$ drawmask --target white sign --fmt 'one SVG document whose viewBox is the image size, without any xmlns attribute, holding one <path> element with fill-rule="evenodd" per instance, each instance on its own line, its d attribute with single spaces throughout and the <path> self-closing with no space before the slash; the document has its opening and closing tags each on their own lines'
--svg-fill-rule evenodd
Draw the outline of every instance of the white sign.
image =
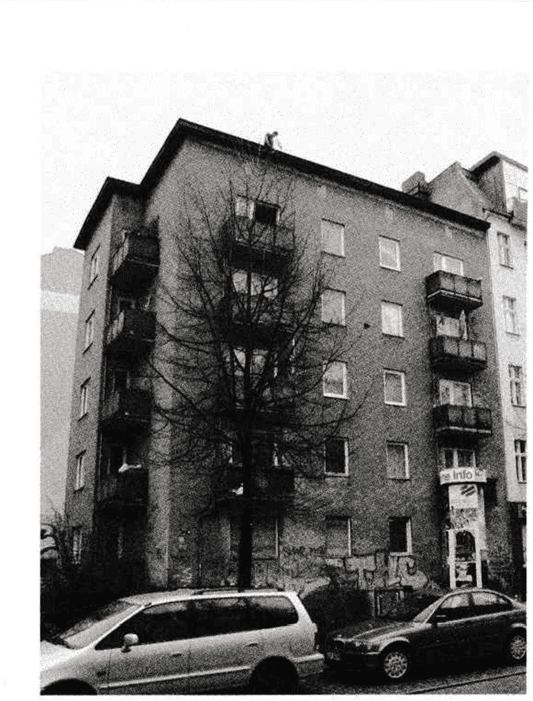
<svg viewBox="0 0 533 701">
<path fill-rule="evenodd" d="M 448 468 L 440 471 L 439 475 L 440 483 L 441 485 L 463 483 L 485 483 L 487 479 L 485 471 L 478 468 Z"/>
</svg>

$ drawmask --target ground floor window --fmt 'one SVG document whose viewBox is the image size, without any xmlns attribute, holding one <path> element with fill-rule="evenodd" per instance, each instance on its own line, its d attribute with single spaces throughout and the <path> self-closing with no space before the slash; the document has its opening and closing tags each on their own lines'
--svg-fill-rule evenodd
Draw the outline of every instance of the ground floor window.
<svg viewBox="0 0 533 701">
<path fill-rule="evenodd" d="M 407 554 L 412 552 L 411 523 L 411 519 L 404 517 L 391 517 L 389 520 L 389 549 L 391 553 L 400 554 Z"/>
<path fill-rule="evenodd" d="M 350 555 L 351 551 L 351 523 L 349 517 L 343 517 L 332 516 L 326 518 L 326 556 L 331 557 L 345 557 Z"/>
</svg>

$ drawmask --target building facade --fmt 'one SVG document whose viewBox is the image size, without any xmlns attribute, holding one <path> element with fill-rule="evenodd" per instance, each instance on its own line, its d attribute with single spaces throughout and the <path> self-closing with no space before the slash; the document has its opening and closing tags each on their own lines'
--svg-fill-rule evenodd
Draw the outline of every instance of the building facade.
<svg viewBox="0 0 533 701">
<path fill-rule="evenodd" d="M 527 480 L 526 389 L 526 320 L 527 258 L 527 167 L 501 154 L 493 152 L 468 170 L 456 162 L 427 184 L 421 173 L 412 182 L 407 181 L 407 189 L 415 188 L 433 201 L 488 221 L 490 225 L 487 234 L 490 266 L 488 281 L 492 289 L 492 298 L 499 380 L 503 420 L 506 483 L 510 525 L 512 534 L 513 571 L 516 579 L 514 588 L 525 597 L 526 585 L 526 502 Z"/>
<path fill-rule="evenodd" d="M 78 250 L 57 248 L 41 257 L 41 475 L 41 516 L 46 520 L 56 513 L 62 513 L 64 508 L 70 425 L 70 414 L 72 391 L 72 383 L 76 345 L 77 316 L 83 264 L 83 256 Z"/>
<path fill-rule="evenodd" d="M 254 584 L 282 585 L 304 591 L 335 578 L 362 589 L 422 588 L 430 584 L 500 583 L 507 588 L 512 585 L 501 412 L 486 223 L 483 219 L 221 133 L 180 119 L 139 185 L 107 178 L 74 244 L 86 254 L 80 306 L 66 503 L 76 557 L 114 573 L 124 589 L 160 588 L 235 582 L 240 498 L 238 479 L 220 494 L 221 475 L 239 459 L 225 455 L 215 479 L 199 466 L 186 470 L 174 447 L 185 439 L 157 408 L 177 404 L 172 382 L 164 381 L 160 361 L 170 325 L 180 329 L 178 278 L 184 262 L 179 244 L 187 235 L 192 201 L 207 203 L 232 183 L 231 206 L 222 227 L 240 250 L 236 234 L 243 221 L 266 230 L 274 243 L 288 229 L 305 242 L 307 263 L 326 260 L 331 276 L 320 307 L 324 326 L 338 326 L 349 340 L 347 354 L 329 364 L 316 388 L 315 409 L 345 405 L 359 408 L 338 435 L 325 444 L 312 480 L 273 457 L 261 469 L 261 506 L 254 515 L 253 572 Z M 259 199 L 253 193 L 258 173 L 290 185 L 284 224 L 279 220 L 279 194 L 274 187 Z M 256 256 L 248 256 L 248 281 L 262 278 L 253 266 L 270 259 L 283 268 L 283 257 L 272 243 Z M 241 285 L 242 262 L 233 273 L 233 287 Z M 174 293 L 176 302 L 173 313 L 163 300 Z"/>
</svg>

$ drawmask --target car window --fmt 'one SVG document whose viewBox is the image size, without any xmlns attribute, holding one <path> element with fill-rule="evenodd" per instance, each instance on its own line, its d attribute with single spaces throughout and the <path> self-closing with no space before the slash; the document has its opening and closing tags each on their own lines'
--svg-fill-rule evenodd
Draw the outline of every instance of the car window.
<svg viewBox="0 0 533 701">
<path fill-rule="evenodd" d="M 194 600 L 193 604 L 194 610 L 194 620 L 192 637 L 201 637 L 239 632 L 252 629 L 246 598 L 242 597 L 229 597 L 210 599 Z"/>
<path fill-rule="evenodd" d="M 512 603 L 503 597 L 493 593 L 487 592 L 473 592 L 472 594 L 476 615 L 480 615 L 512 610 Z"/>
<path fill-rule="evenodd" d="M 139 637 L 139 645 L 156 644 L 176 640 L 186 639 L 189 635 L 189 615 L 187 602 L 181 601 L 161 605 L 151 606 L 130 619 L 120 626 L 96 646 L 98 650 L 122 647 L 124 635 L 133 633 Z"/>
<path fill-rule="evenodd" d="M 130 614 L 134 612 L 138 605 L 133 604 L 123 601 L 116 601 L 101 608 L 61 633 L 59 637 L 63 640 L 67 642 L 70 647 L 77 648 L 83 647 L 92 643 L 103 635 L 110 629 Z"/>
<path fill-rule="evenodd" d="M 456 620 L 468 617 L 474 615 L 473 608 L 470 603 L 470 598 L 468 593 L 460 593 L 451 596 L 444 600 L 440 606 L 436 610 L 435 615 L 444 614 L 448 620 Z"/>
<path fill-rule="evenodd" d="M 298 614 L 292 602 L 286 596 L 269 596 L 267 597 L 251 597 L 249 601 L 250 605 L 252 624 L 255 629 L 263 629 L 279 627 L 290 625 L 298 622 Z"/>
</svg>

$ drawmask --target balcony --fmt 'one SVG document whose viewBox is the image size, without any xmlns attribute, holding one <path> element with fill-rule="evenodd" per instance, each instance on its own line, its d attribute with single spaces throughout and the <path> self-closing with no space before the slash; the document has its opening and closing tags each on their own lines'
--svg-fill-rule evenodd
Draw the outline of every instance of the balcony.
<svg viewBox="0 0 533 701">
<path fill-rule="evenodd" d="M 253 473 L 251 496 L 253 502 L 258 503 L 267 502 L 273 504 L 289 503 L 293 498 L 295 485 L 294 474 L 293 470 L 274 467 L 269 468 L 259 468 Z M 229 466 L 223 470 L 220 482 L 216 487 L 218 500 L 220 502 L 238 504 L 242 499 L 242 469 L 237 466 Z"/>
<path fill-rule="evenodd" d="M 437 271 L 426 278 L 426 291 L 427 301 L 433 305 L 442 308 L 472 310 L 483 305 L 481 286 L 481 281 L 455 274 L 443 271 Z"/>
<path fill-rule="evenodd" d="M 143 235 L 138 231 L 131 231 L 126 234 L 124 240 L 113 256 L 112 260 L 111 277 L 113 285 L 118 289 L 125 291 L 139 290 L 147 286 L 157 274 L 159 266 L 159 241 L 152 236 Z"/>
<path fill-rule="evenodd" d="M 525 227 L 527 224 L 527 218 L 528 206 L 527 200 L 522 200 L 514 196 L 508 203 L 509 210 L 513 217 L 513 222 Z"/>
<path fill-rule="evenodd" d="M 235 293 L 226 295 L 222 300 L 219 307 L 221 318 L 244 327 L 253 327 L 260 335 L 261 327 L 267 332 L 270 327 L 289 328 L 293 322 L 295 309 L 294 304 L 285 304 L 284 309 L 275 298 L 268 298 L 263 295 L 251 296 L 249 311 L 247 307 L 246 293 Z"/>
<path fill-rule="evenodd" d="M 294 248 L 294 227 L 283 225 L 268 224 L 253 222 L 245 217 L 236 216 L 226 221 L 223 228 L 227 237 L 227 241 L 233 243 L 233 250 L 232 254 L 233 264 L 238 265 L 241 261 L 248 266 L 252 265 L 259 269 L 270 268 L 277 271 L 282 270 L 284 265 L 287 261 L 290 253 Z"/>
<path fill-rule="evenodd" d="M 154 339 L 155 335 L 155 318 L 152 312 L 130 309 L 125 309 L 112 321 L 107 330 L 106 338 L 107 350 L 111 352 L 140 353 L 144 351 Z"/>
<path fill-rule="evenodd" d="M 149 392 L 138 389 L 122 389 L 114 392 L 109 398 L 105 399 L 102 406 L 101 419 L 103 430 L 121 432 L 146 428 L 149 424 L 151 413 L 151 396 Z"/>
<path fill-rule="evenodd" d="M 454 405 L 442 405 L 433 408 L 433 420 L 435 433 L 442 436 L 447 435 L 453 436 L 464 435 L 485 436 L 492 435 L 492 424 L 491 411 L 485 408 Z"/>
<path fill-rule="evenodd" d="M 148 500 L 148 474 L 146 470 L 136 468 L 128 471 L 122 474 L 107 475 L 101 480 L 97 490 L 97 501 L 101 507 L 146 507 Z"/>
<path fill-rule="evenodd" d="M 470 373 L 485 369 L 487 364 L 486 344 L 480 342 L 461 339 L 448 336 L 440 336 L 430 339 L 430 356 L 433 368 L 442 370 L 453 369 L 461 370 Z"/>
</svg>

